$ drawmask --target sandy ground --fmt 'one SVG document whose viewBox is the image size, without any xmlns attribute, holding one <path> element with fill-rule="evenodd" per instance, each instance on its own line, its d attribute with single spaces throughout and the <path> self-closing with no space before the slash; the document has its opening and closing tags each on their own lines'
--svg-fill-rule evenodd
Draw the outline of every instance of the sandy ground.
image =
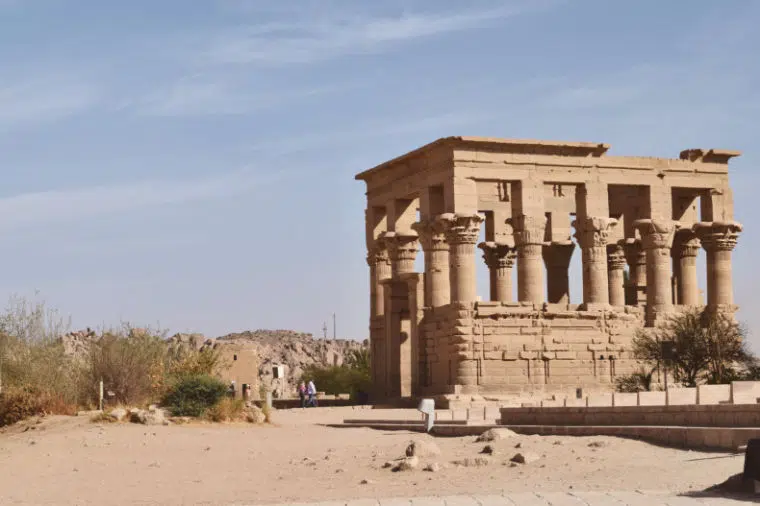
<svg viewBox="0 0 760 506">
<path fill-rule="evenodd" d="M 86 417 L 53 417 L 8 428 L 0 433 L 0 504 L 256 504 L 372 497 L 390 497 L 535 491 L 598 491 L 655 490 L 678 492 L 703 489 L 742 471 L 743 456 L 674 450 L 625 439 L 521 436 L 493 443 L 497 451 L 485 467 L 458 467 L 450 464 L 454 460 L 479 457 L 484 444 L 474 442 L 475 437 L 439 438 L 405 432 L 385 432 L 362 428 L 341 429 L 323 426 L 347 418 L 418 418 L 417 412 L 344 408 L 276 411 L 273 426 L 199 424 L 175 426 L 144 426 L 133 424 L 94 424 Z M 445 467 L 436 474 L 419 470 L 395 473 L 381 468 L 384 462 L 402 456 L 409 440 L 417 438 L 433 440 L 442 452 L 438 457 L 421 459 L 423 465 L 435 461 Z M 543 458 L 531 464 L 510 467 L 507 462 L 517 451 L 535 453 Z"/>
</svg>

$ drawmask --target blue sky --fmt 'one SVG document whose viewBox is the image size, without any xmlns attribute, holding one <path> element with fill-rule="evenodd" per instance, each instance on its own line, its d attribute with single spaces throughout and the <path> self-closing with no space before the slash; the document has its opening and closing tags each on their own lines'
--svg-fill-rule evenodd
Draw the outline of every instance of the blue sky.
<svg viewBox="0 0 760 506">
<path fill-rule="evenodd" d="M 744 151 L 730 166 L 738 219 L 748 226 L 734 255 L 735 290 L 741 318 L 756 330 L 760 324 L 758 276 L 751 252 L 760 245 L 751 216 L 755 215 L 754 188 L 758 182 L 757 116 L 760 111 L 759 2 L 694 0 L 687 2 L 583 0 L 427 1 L 180 1 L 0 0 L 0 231 L 3 235 L 1 297 L 38 295 L 73 319 L 73 327 L 109 325 L 123 321 L 215 335 L 253 328 L 290 328 L 318 334 L 336 311 L 339 337 L 365 338 L 367 334 L 368 282 L 364 240 L 364 184 L 353 180 L 355 173 L 442 136 L 467 135 L 609 142 L 612 154 L 676 157 L 683 148 L 714 147 Z M 479 266 L 479 294 L 487 296 L 485 267 Z M 573 275 L 572 297 L 576 303 L 581 293 L 577 269 Z"/>
</svg>

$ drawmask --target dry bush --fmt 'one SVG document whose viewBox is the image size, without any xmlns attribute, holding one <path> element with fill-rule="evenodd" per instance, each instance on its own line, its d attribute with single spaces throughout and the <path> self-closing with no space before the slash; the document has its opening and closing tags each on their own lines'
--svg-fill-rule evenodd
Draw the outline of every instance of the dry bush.
<svg viewBox="0 0 760 506">
<path fill-rule="evenodd" d="M 175 378 L 179 378 L 187 376 L 208 375 L 214 375 L 221 371 L 227 365 L 223 360 L 221 354 L 218 350 L 208 347 L 199 350 L 186 346 L 175 346 L 168 350 L 168 364 L 167 376 Z"/>
<path fill-rule="evenodd" d="M 10 425 L 30 417 L 51 414 L 60 414 L 71 415 L 75 414 L 75 407 L 63 400 L 57 395 L 27 387 L 28 388 L 7 388 L 0 396 L 0 426 Z"/>
<path fill-rule="evenodd" d="M 210 420 L 214 422 L 222 422 L 237 421 L 243 419 L 245 410 L 245 405 L 244 400 L 225 397 L 207 410 L 205 416 Z"/>
<path fill-rule="evenodd" d="M 105 391 L 112 392 L 112 401 L 128 405 L 143 404 L 160 397 L 165 386 L 167 353 L 167 347 L 162 336 L 149 329 L 137 329 L 125 324 L 122 329 L 104 332 L 102 336 L 92 344 L 90 355 L 89 384 L 96 385 L 102 379 Z M 93 391 L 93 397 L 97 395 L 97 391 Z"/>
<path fill-rule="evenodd" d="M 104 412 L 101 412 L 90 418 L 93 423 L 115 423 L 119 421 L 109 414 Z"/>
<path fill-rule="evenodd" d="M 38 395 L 45 411 L 56 413 L 64 413 L 73 412 L 81 399 L 80 395 L 85 369 L 84 365 L 72 358 L 65 355 L 59 336 L 67 330 L 68 324 L 53 311 L 46 308 L 44 302 L 30 302 L 22 298 L 12 297 L 6 311 L 0 317 L 0 385 L 7 390 L 24 391 Z"/>
</svg>

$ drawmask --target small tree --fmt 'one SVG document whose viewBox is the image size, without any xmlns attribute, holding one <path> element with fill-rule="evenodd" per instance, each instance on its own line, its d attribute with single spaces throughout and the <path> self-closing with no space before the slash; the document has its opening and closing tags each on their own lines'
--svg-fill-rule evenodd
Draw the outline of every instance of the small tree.
<svg viewBox="0 0 760 506">
<path fill-rule="evenodd" d="M 648 370 L 643 367 L 629 375 L 616 378 L 615 382 L 616 392 L 634 393 L 642 391 L 651 391 L 654 372 L 658 369 L 654 368 Z"/>
<path fill-rule="evenodd" d="M 670 317 L 655 329 L 640 329 L 633 340 L 633 355 L 637 359 L 650 364 L 655 368 L 666 362 L 662 342 L 672 342 L 673 356 L 667 364 L 675 379 L 687 386 L 695 386 L 701 381 L 708 381 L 712 383 L 721 383 L 732 377 L 735 372 L 733 363 L 746 363 L 753 358 L 745 343 L 745 329 L 729 316 L 719 313 L 694 309 L 690 309 Z"/>
</svg>

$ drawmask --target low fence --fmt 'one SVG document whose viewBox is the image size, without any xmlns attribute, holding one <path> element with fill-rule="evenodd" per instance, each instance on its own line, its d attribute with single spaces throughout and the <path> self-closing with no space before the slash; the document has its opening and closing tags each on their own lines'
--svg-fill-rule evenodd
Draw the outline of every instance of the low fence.
<svg viewBox="0 0 760 506">
<path fill-rule="evenodd" d="M 318 392 L 316 397 L 319 406 L 326 407 L 330 407 L 349 406 L 361 404 L 360 402 L 351 399 L 349 394 L 343 394 L 331 395 Z M 299 398 L 277 398 L 272 400 L 272 404 L 275 409 L 289 409 L 298 408 L 301 406 L 301 402 Z"/>
<path fill-rule="evenodd" d="M 500 422 L 503 425 L 557 426 L 656 426 L 709 427 L 760 427 L 760 404 L 746 405 L 693 405 L 671 406 L 630 406 L 608 407 L 552 407 L 530 408 L 501 408 Z"/>
<path fill-rule="evenodd" d="M 571 398 L 540 401 L 540 407 L 584 407 L 655 406 L 708 405 L 727 404 L 741 405 L 748 404 L 757 404 L 760 397 L 760 381 L 735 381 L 730 384 L 712 385 L 702 385 L 691 388 L 671 388 L 666 391 L 658 391 L 631 393 L 607 393 L 593 394 L 579 399 Z"/>
</svg>

